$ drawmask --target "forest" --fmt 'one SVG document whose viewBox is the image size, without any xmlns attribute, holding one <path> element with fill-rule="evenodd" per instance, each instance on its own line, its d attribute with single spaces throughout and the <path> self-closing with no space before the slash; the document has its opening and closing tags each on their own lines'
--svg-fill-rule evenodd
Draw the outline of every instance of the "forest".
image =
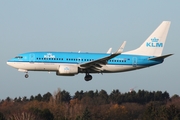
<svg viewBox="0 0 180 120">
<path fill-rule="evenodd" d="M 58 88 L 52 95 L 49 91 L 43 95 L 39 94 L 35 96 L 30 96 L 30 98 L 24 97 L 18 97 L 13 99 L 9 97 L 5 99 L 0 100 L 0 120 L 180 120 L 180 97 L 177 95 L 173 95 L 172 98 L 166 90 L 165 92 L 159 91 L 147 91 L 143 90 L 133 91 L 125 93 L 122 93 L 118 90 L 113 90 L 109 95 L 105 90 L 95 91 L 89 90 L 91 91 L 77 91 L 72 97 L 69 92 Z"/>
</svg>

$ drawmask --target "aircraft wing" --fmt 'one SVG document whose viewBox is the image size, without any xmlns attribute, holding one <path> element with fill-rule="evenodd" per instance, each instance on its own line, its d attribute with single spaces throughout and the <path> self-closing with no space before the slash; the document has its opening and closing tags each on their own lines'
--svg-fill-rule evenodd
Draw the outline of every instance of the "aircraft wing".
<svg viewBox="0 0 180 120">
<path fill-rule="evenodd" d="M 96 60 L 81 64 L 80 63 L 80 67 L 85 69 L 88 68 L 92 68 L 93 70 L 93 67 L 95 71 L 95 67 L 97 69 L 103 66 L 100 65 L 104 65 L 108 63 L 107 62 L 108 60 L 113 58 L 121 54 L 122 53 L 126 43 L 126 41 L 124 41 L 120 48 L 114 53 L 110 55 Z"/>
</svg>

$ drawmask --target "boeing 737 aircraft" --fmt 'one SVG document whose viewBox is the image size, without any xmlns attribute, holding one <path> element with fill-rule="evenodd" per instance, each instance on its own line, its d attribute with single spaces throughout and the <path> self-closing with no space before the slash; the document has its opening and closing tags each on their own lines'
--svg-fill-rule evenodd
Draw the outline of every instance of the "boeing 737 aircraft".
<svg viewBox="0 0 180 120">
<path fill-rule="evenodd" d="M 73 76 L 79 73 L 86 73 L 84 78 L 87 82 L 88 81 L 92 79 L 91 73 L 112 73 L 128 71 L 144 68 L 159 64 L 163 62 L 165 58 L 172 55 L 173 54 L 162 55 L 162 53 L 165 43 L 167 35 L 170 25 L 170 21 L 163 21 L 159 26 L 145 41 L 140 47 L 134 50 L 126 52 L 123 52 L 124 46 L 125 48 L 126 41 L 124 41 L 120 48 L 114 53 L 111 53 L 111 48 L 109 49 L 107 53 L 95 53 L 73 52 L 31 52 L 20 54 L 13 58 L 9 60 L 8 60 L 7 64 L 17 69 L 19 70 L 17 71 L 25 72 L 25 78 L 28 78 L 28 71 L 52 71 L 56 72 L 56 75 L 61 76 Z"/>
</svg>

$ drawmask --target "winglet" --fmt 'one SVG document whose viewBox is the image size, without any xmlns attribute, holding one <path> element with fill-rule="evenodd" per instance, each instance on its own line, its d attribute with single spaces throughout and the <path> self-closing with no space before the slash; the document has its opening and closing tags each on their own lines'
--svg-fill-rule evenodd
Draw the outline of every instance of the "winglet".
<svg viewBox="0 0 180 120">
<path fill-rule="evenodd" d="M 112 50 L 112 48 L 109 48 L 108 52 L 107 50 L 107 54 L 110 54 Z"/>
<path fill-rule="evenodd" d="M 119 47 L 118 51 L 117 51 L 113 54 L 121 54 L 122 53 L 124 48 L 126 44 L 126 41 L 124 41 L 120 48 Z"/>
</svg>

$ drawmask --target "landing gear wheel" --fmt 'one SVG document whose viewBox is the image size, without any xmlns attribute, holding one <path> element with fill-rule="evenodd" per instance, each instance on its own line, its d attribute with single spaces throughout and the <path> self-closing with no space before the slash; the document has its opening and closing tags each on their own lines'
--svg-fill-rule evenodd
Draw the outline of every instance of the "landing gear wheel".
<svg viewBox="0 0 180 120">
<path fill-rule="evenodd" d="M 89 81 L 92 80 L 92 76 L 90 75 L 86 75 L 84 78 L 85 81 Z"/>
<path fill-rule="evenodd" d="M 25 78 L 28 78 L 30 76 L 27 74 L 25 74 Z"/>
</svg>

